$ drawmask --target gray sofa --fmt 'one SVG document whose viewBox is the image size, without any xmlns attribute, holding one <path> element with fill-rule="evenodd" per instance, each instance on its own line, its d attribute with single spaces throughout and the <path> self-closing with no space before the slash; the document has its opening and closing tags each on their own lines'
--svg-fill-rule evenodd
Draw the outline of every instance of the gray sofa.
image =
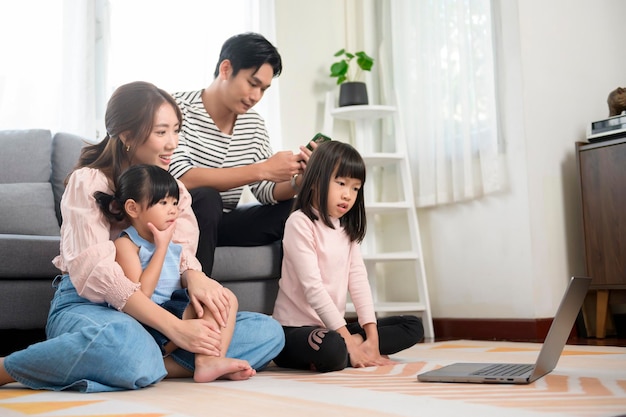
<svg viewBox="0 0 626 417">
<path fill-rule="evenodd" d="M 59 252 L 59 237 L 61 218 L 59 208 L 60 199 L 64 189 L 63 181 L 76 163 L 82 146 L 86 143 L 84 139 L 67 133 L 57 133 L 53 136 L 49 130 L 14 130 L 0 132 L 0 331 L 8 329 L 44 329 L 50 301 L 53 295 L 52 281 L 59 272 L 50 262 Z M 271 314 L 278 286 L 278 278 L 280 274 L 281 250 L 280 241 L 270 245 L 258 247 L 219 247 L 216 252 L 213 276 L 236 294 L 239 300 L 240 310 L 254 311 Z"/>
</svg>

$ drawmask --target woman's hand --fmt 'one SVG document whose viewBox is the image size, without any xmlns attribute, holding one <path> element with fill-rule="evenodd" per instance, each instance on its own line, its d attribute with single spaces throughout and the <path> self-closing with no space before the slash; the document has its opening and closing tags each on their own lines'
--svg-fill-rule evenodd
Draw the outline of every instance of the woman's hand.
<svg viewBox="0 0 626 417">
<path fill-rule="evenodd" d="M 191 303 L 198 317 L 204 317 L 206 313 L 205 307 L 220 327 L 226 327 L 230 308 L 230 300 L 226 289 L 216 281 L 206 276 L 203 272 L 194 270 L 187 270 L 183 275 L 184 283 L 186 280 L 186 287 L 187 287 Z"/>
<path fill-rule="evenodd" d="M 173 343 L 178 347 L 193 353 L 214 356 L 220 356 L 221 336 L 220 330 L 215 325 L 204 319 L 192 319 L 188 320 L 178 320 L 177 325 L 172 328 L 168 335 Z"/>
<path fill-rule="evenodd" d="M 194 353 L 210 355 L 219 355 L 222 340 L 219 326 L 209 320 L 199 319 L 190 319 L 182 320 L 155 303 L 140 291 L 135 291 L 126 302 L 123 311 L 147 326 L 153 327 L 168 337 L 176 346 Z"/>
</svg>

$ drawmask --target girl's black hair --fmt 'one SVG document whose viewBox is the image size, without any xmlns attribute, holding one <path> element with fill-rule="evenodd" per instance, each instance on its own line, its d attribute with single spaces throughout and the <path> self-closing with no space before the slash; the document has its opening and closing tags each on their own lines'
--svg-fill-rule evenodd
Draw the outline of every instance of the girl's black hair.
<svg viewBox="0 0 626 417">
<path fill-rule="evenodd" d="M 99 191 L 94 193 L 94 197 L 106 217 L 110 220 L 120 221 L 126 218 L 126 213 L 124 210 L 124 205 L 127 200 L 131 199 L 139 203 L 147 203 L 147 207 L 150 207 L 166 197 L 172 197 L 179 200 L 179 190 L 178 183 L 169 172 L 155 165 L 139 164 L 130 167 L 121 174 L 115 182 L 115 193 L 112 195 Z"/>
<path fill-rule="evenodd" d="M 233 71 L 232 76 L 235 77 L 240 70 L 253 68 L 256 72 L 263 64 L 269 63 L 273 70 L 273 77 L 278 77 L 282 71 L 282 59 L 277 49 L 264 37 L 257 33 L 247 32 L 230 37 L 224 42 L 220 54 L 214 73 L 214 77 L 217 78 L 219 74 L 219 66 L 225 60 L 229 60 Z"/>
<path fill-rule="evenodd" d="M 337 141 L 330 141 L 319 144 L 312 154 L 307 164 L 300 190 L 294 204 L 294 211 L 299 209 L 313 221 L 320 219 L 315 213 L 314 208 L 319 212 L 319 217 L 329 227 L 334 228 L 331 222 L 327 206 L 329 185 L 331 181 L 338 177 L 352 178 L 360 180 L 362 185 L 358 192 L 355 202 L 351 210 L 340 218 L 340 223 L 352 241 L 360 242 L 364 239 L 366 231 L 366 219 L 363 189 L 366 177 L 366 169 L 364 161 L 358 151 L 349 144 Z"/>
</svg>

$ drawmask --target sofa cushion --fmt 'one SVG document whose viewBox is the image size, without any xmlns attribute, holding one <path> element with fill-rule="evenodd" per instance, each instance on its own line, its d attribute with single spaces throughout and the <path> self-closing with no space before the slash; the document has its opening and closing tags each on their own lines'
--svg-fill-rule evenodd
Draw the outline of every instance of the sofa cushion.
<svg viewBox="0 0 626 417">
<path fill-rule="evenodd" d="M 49 278 L 44 280 L 24 280 L 24 279 L 5 281 L 3 282 L 4 286 L 0 292 L 0 305 L 2 308 L 2 314 L 0 314 L 0 329 L 44 329 L 51 302 L 55 290 L 52 286 L 53 278 Z M 7 414 L 3 409 L 3 415 Z"/>
<path fill-rule="evenodd" d="M 58 236 L 60 231 L 55 212 L 52 185 L 48 182 L 30 183 L 0 184 L 0 211 L 2 215 L 0 219 L 0 234 L 16 234 L 35 235 Z"/>
<path fill-rule="evenodd" d="M 0 252 L 2 255 L 2 262 L 0 262 L 0 281 L 8 279 L 25 278 L 30 279 L 50 279 L 61 272 L 52 264 L 52 260 L 59 254 L 60 242 L 60 236 L 37 236 L 6 234 L 0 234 Z"/>
<path fill-rule="evenodd" d="M 82 137 L 66 133 L 56 133 L 52 140 L 52 150 L 51 154 L 52 170 L 50 178 L 54 195 L 55 210 L 59 224 L 61 223 L 60 205 L 60 201 L 65 188 L 65 180 L 67 176 L 73 169 L 78 161 L 82 147 L 87 144 L 86 140 Z"/>
<path fill-rule="evenodd" d="M 233 247 L 221 246 L 216 248 L 214 265 L 211 277 L 220 282 L 237 281 L 268 280 L 272 280 L 280 277 L 282 257 L 282 245 L 280 240 L 267 245 L 250 247 Z"/>
<path fill-rule="evenodd" d="M 32 183 L 49 181 L 51 172 L 51 163 L 50 159 L 51 151 L 51 134 L 49 130 L 34 129 L 32 130 L 10 130 L 0 131 L 0 172 L 0 183 L 18 183 L 25 182 Z"/>
</svg>

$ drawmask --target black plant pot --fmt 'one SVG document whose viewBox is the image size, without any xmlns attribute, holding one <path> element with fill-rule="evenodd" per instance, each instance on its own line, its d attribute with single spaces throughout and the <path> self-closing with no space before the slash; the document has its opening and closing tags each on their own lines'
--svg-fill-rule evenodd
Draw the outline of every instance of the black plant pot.
<svg viewBox="0 0 626 417">
<path fill-rule="evenodd" d="M 364 82 L 345 82 L 340 85 L 339 102 L 339 107 L 354 105 L 368 105 L 368 97 L 366 85 Z"/>
</svg>

